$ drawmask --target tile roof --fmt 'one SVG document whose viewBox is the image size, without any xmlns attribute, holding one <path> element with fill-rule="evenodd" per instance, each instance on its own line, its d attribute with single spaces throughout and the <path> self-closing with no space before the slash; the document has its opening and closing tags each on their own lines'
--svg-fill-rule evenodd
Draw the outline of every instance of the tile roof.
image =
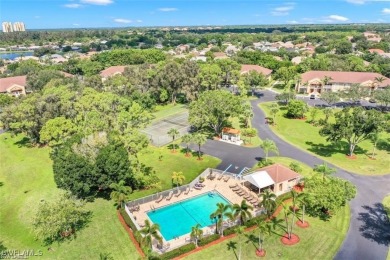
<svg viewBox="0 0 390 260">
<path fill-rule="evenodd" d="M 232 128 L 230 128 L 226 127 L 222 129 L 223 134 L 224 133 L 235 134 L 240 134 L 240 130 Z"/>
<path fill-rule="evenodd" d="M 274 164 L 269 166 L 267 166 L 259 169 L 256 171 L 266 171 L 276 184 L 277 183 L 278 183 L 286 181 L 292 179 L 301 177 L 301 175 L 300 175 L 294 171 L 280 164 Z"/>
<path fill-rule="evenodd" d="M 26 80 L 27 76 L 25 75 L 23 76 L 19 76 L 3 78 L 0 78 L 0 93 L 6 92 L 8 88 L 16 84 L 17 85 L 24 86 L 25 88 L 26 84 Z"/>
<path fill-rule="evenodd" d="M 337 83 L 360 84 L 364 82 L 371 81 L 375 81 L 375 78 L 382 77 L 386 79 L 381 83 L 377 82 L 380 87 L 390 85 L 390 79 L 385 77 L 379 73 L 367 72 L 353 72 L 331 71 L 309 71 L 301 74 L 302 83 L 306 84 L 305 83 L 316 78 L 321 80 L 326 76 L 331 78 L 330 83 L 334 82 Z"/>
<path fill-rule="evenodd" d="M 272 70 L 262 67 L 258 65 L 245 65 L 245 64 L 241 66 L 241 74 L 248 73 L 250 71 L 257 71 L 255 72 L 261 73 L 266 76 L 270 75 L 272 72 Z"/>
<path fill-rule="evenodd" d="M 103 78 L 109 77 L 115 75 L 115 74 L 119 74 L 123 73 L 126 67 L 127 66 L 113 66 L 106 68 L 107 69 L 101 71 L 100 74 Z"/>
<path fill-rule="evenodd" d="M 376 53 L 381 54 L 385 53 L 383 50 L 379 49 L 369 49 L 369 52 L 372 53 Z"/>
</svg>

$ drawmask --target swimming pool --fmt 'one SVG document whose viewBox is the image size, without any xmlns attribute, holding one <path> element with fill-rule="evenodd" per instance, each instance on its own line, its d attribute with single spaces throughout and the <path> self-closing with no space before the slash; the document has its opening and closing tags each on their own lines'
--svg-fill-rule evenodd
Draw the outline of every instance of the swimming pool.
<svg viewBox="0 0 390 260">
<path fill-rule="evenodd" d="M 168 241 L 174 238 L 191 232 L 191 228 L 199 223 L 203 227 L 211 225 L 215 223 L 210 218 L 210 214 L 216 211 L 217 208 L 216 203 L 232 204 L 216 191 L 211 197 L 208 193 L 202 194 L 177 203 L 160 208 L 153 211 L 146 212 L 148 216 L 153 223 L 159 224 L 161 233 L 167 242 Z"/>
</svg>

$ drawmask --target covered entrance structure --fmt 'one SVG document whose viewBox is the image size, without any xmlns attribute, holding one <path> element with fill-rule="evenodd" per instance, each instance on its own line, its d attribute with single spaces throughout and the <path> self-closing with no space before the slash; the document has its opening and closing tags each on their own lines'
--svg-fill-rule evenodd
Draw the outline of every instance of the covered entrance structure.
<svg viewBox="0 0 390 260">
<path fill-rule="evenodd" d="M 271 177 L 270 177 L 266 171 L 260 171 L 244 176 L 243 177 L 244 180 L 249 183 L 251 190 L 253 190 L 258 189 L 258 193 L 261 193 L 263 190 L 268 188 L 272 190 L 275 183 Z"/>
</svg>

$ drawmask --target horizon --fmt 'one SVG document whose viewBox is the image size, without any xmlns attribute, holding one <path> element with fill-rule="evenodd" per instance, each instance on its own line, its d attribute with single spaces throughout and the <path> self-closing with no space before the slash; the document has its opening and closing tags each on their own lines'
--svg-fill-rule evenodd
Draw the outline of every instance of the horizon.
<svg viewBox="0 0 390 260">
<path fill-rule="evenodd" d="M 325 0 L 313 2 L 300 0 L 293 1 L 273 0 L 265 0 L 261 1 L 247 0 L 242 1 L 234 0 L 217 0 L 209 1 L 197 0 L 184 1 L 180 0 L 172 1 L 146 0 L 148 1 L 130 0 L 59 0 L 55 1 L 39 0 L 3 0 L 0 4 L 2 11 L 2 22 L 24 22 L 27 30 L 70 29 L 97 28 L 170 27 L 215 26 L 266 25 L 317 25 L 390 23 L 390 0 Z"/>
</svg>

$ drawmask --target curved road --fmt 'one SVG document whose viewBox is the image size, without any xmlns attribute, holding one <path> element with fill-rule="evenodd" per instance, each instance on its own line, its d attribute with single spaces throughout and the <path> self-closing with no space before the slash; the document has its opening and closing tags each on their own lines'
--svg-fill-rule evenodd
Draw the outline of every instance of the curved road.
<svg viewBox="0 0 390 260">
<path fill-rule="evenodd" d="M 336 176 L 349 180 L 357 187 L 357 196 L 350 202 L 351 214 L 351 220 L 349 229 L 345 239 L 335 259 L 386 259 L 390 243 L 390 224 L 387 218 L 384 217 L 386 213 L 381 202 L 386 195 L 390 193 L 390 175 L 374 176 L 368 176 L 358 175 L 341 169 L 333 165 L 328 164 L 338 170 Z M 203 152 L 222 159 L 222 161 L 218 168 L 224 171 L 230 164 L 229 172 L 239 173 L 244 167 L 251 167 L 264 156 L 262 149 L 258 148 L 246 148 L 217 141 L 209 140 L 202 148 Z M 254 115 L 252 122 L 253 127 L 257 128 L 260 138 L 265 139 L 265 138 L 272 139 L 277 145 L 281 156 L 293 158 L 306 164 L 312 167 L 318 164 L 322 164 L 323 160 L 296 147 L 289 144 L 275 135 L 265 122 L 265 116 L 262 110 L 258 107 L 258 103 L 274 100 L 274 94 L 268 91 L 264 91 L 260 93 L 260 98 L 251 102 Z"/>
</svg>

